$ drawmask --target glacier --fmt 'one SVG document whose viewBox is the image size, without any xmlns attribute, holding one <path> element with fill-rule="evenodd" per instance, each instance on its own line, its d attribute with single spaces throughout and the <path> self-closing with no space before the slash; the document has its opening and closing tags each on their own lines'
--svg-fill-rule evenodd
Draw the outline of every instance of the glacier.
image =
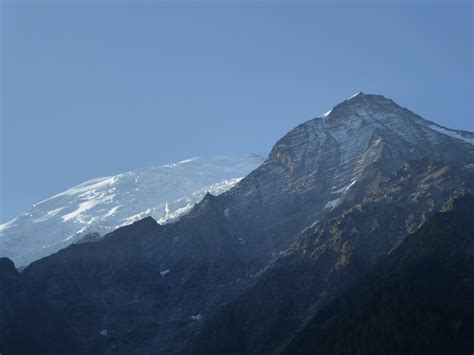
<svg viewBox="0 0 474 355">
<path fill-rule="evenodd" d="M 98 233 L 104 235 L 118 228 L 149 216 L 153 217 L 161 224 L 172 222 L 187 212 L 209 192 L 214 195 L 227 191 L 263 162 L 263 158 L 257 155 L 252 155 L 245 157 L 236 157 L 220 156 L 205 158 L 197 157 L 170 164 L 122 173 L 117 175 L 93 179 L 71 188 L 36 204 L 28 211 L 8 222 L 0 225 L 0 256 L 6 256 L 13 260 L 17 267 L 23 267 L 36 260 L 51 254 L 79 240 L 84 236 L 91 233 Z"/>
</svg>

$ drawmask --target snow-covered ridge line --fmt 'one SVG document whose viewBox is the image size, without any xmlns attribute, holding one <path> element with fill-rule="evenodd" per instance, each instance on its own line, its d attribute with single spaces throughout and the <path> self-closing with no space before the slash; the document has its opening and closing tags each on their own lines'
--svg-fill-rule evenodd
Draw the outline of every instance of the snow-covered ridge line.
<svg viewBox="0 0 474 355">
<path fill-rule="evenodd" d="M 465 142 L 474 145 L 474 134 L 471 135 L 471 137 L 467 137 L 463 135 L 458 131 L 453 130 L 442 127 L 437 125 L 431 124 L 432 125 L 427 125 L 427 127 L 433 130 L 448 136 Z"/>
<path fill-rule="evenodd" d="M 358 92 L 352 95 L 348 98 L 347 99 L 346 101 L 354 98 L 358 96 L 359 95 L 363 94 L 363 92 L 359 91 L 361 92 Z"/>
<path fill-rule="evenodd" d="M 217 195 L 230 189 L 246 175 L 263 162 L 263 158 L 253 155 L 248 157 L 227 157 L 193 158 L 170 164 L 134 171 L 130 171 L 113 176 L 92 179 L 35 204 L 30 210 L 8 222 L 0 225 L 0 256 L 6 256 L 14 260 L 17 267 L 26 265 L 32 261 L 50 254 L 80 239 L 86 234 L 93 233 L 106 234 L 117 228 L 149 216 L 153 217 L 161 224 L 174 221 L 187 212 L 209 192 Z"/>
</svg>

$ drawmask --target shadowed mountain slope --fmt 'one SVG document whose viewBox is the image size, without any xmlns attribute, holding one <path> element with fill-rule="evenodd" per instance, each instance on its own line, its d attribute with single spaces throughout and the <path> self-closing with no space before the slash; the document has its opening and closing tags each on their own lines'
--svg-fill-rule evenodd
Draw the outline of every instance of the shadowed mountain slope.
<svg viewBox="0 0 474 355">
<path fill-rule="evenodd" d="M 20 354 L 37 354 L 41 353 L 56 354 L 63 354 L 76 351 L 79 347 L 78 337 L 62 318 L 48 306 L 47 302 L 34 292 L 24 281 L 14 267 L 13 263 L 8 258 L 0 258 L 0 353 L 9 355 Z"/>
<path fill-rule="evenodd" d="M 405 163 L 400 169 L 386 177 L 375 167 L 354 186 L 345 203 L 336 208 L 327 218 L 304 232 L 259 279 L 256 283 L 233 301 L 222 307 L 188 346 L 185 353 L 192 354 L 218 353 L 223 354 L 251 354 L 274 353 L 280 352 L 299 330 L 326 304 L 356 282 L 376 265 L 378 261 L 399 245 L 410 232 L 415 230 L 427 219 L 443 206 L 450 197 L 472 191 L 474 187 L 474 174 L 422 159 Z"/>
<path fill-rule="evenodd" d="M 316 315 L 306 327 L 285 350 L 286 354 L 470 354 L 474 348 L 474 280 L 474 198 L 470 195 L 450 201 L 444 211 L 433 216 L 417 231 L 410 236 L 377 266 L 376 270 Z"/>
</svg>

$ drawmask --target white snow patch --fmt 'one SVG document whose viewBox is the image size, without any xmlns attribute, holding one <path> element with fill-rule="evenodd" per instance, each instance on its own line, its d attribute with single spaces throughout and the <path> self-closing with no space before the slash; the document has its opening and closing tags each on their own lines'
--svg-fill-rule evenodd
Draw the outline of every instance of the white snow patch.
<svg viewBox="0 0 474 355">
<path fill-rule="evenodd" d="M 200 314 L 196 314 L 198 315 L 191 315 L 191 319 L 194 321 L 199 322 L 202 320 L 202 315 Z"/>
<path fill-rule="evenodd" d="M 161 165 L 161 167 L 170 168 L 177 167 L 179 165 L 190 163 L 198 159 L 197 157 L 192 157 L 194 158 L 187 159 L 174 163 Z"/>
<path fill-rule="evenodd" d="M 361 94 L 363 92 L 358 92 L 354 94 L 347 99 L 348 100 L 349 100 Z"/>
<path fill-rule="evenodd" d="M 187 213 L 193 208 L 193 203 L 189 203 L 183 207 L 177 209 L 173 212 L 171 214 L 168 210 L 168 214 L 164 214 L 166 215 L 161 217 L 156 221 L 160 224 L 165 224 L 173 221 L 178 219 L 181 216 Z"/>
<path fill-rule="evenodd" d="M 230 212 L 230 210 L 231 209 L 228 208 L 224 209 L 223 213 L 225 217 L 228 217 Z"/>
<path fill-rule="evenodd" d="M 103 219 L 114 215 L 122 206 L 123 205 L 120 205 L 116 206 L 109 210 L 102 218 Z"/>
<path fill-rule="evenodd" d="M 84 193 L 96 192 L 96 191 L 104 188 L 105 187 L 113 185 L 117 180 L 119 176 L 114 176 L 112 177 L 106 177 L 93 179 L 86 182 L 75 187 L 69 189 L 50 198 L 44 200 L 40 202 L 33 205 L 35 207 L 48 201 L 55 199 L 59 197 L 80 195 Z"/>
<path fill-rule="evenodd" d="M 17 226 L 15 222 L 17 221 L 18 217 L 16 217 L 10 221 L 0 225 L 0 232 L 3 232 L 10 228 L 15 227 Z"/>
<path fill-rule="evenodd" d="M 329 209 L 331 210 L 335 208 L 342 202 L 342 198 L 337 198 L 339 199 L 332 200 L 327 203 L 324 207 L 324 208 Z"/>
<path fill-rule="evenodd" d="M 186 159 L 178 162 L 177 164 L 184 164 L 189 163 L 196 160 L 197 158 L 198 157 L 194 157 L 192 158 Z"/>
<path fill-rule="evenodd" d="M 456 139 L 461 140 L 467 143 L 474 145 L 474 138 L 466 137 L 455 131 L 450 130 L 436 125 L 428 125 L 427 127 L 433 130 L 438 132 Z"/>
<path fill-rule="evenodd" d="M 332 192 L 334 194 L 338 194 L 345 193 L 354 185 L 357 180 L 358 179 L 354 180 L 349 184 L 337 190 Z"/>
<path fill-rule="evenodd" d="M 317 220 L 314 222 L 309 226 L 305 228 L 300 232 L 303 233 L 304 233 L 309 230 L 315 227 L 319 222 L 319 220 Z"/>
<path fill-rule="evenodd" d="M 33 220 L 33 223 L 37 223 L 44 222 L 48 220 L 56 215 L 61 211 L 67 207 L 60 207 L 58 208 L 57 208 L 47 212 L 44 216 L 37 218 Z"/>
<path fill-rule="evenodd" d="M 167 269 L 160 272 L 161 277 L 163 277 L 169 273 L 170 273 L 170 269 Z"/>
<path fill-rule="evenodd" d="M 331 108 L 330 110 L 323 114 L 321 117 L 327 117 L 331 114 L 332 110 Z"/>
<path fill-rule="evenodd" d="M 101 336 L 107 336 L 108 334 L 108 330 L 106 329 L 101 330 L 99 333 Z"/>
<path fill-rule="evenodd" d="M 78 208 L 74 211 L 65 215 L 62 216 L 62 221 L 66 222 L 72 219 L 78 218 L 80 216 L 85 212 L 106 201 L 103 200 L 105 199 L 93 199 L 80 203 Z M 107 196 L 106 200 L 107 199 L 112 199 L 114 195 L 110 195 L 112 196 Z"/>
</svg>

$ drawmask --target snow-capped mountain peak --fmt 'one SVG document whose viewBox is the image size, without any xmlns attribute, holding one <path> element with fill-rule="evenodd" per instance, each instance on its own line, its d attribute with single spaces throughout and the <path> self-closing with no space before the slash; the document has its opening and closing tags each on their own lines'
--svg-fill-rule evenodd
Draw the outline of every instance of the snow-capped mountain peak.
<svg viewBox="0 0 474 355">
<path fill-rule="evenodd" d="M 327 121 L 333 121 L 344 120 L 344 125 L 351 121 L 356 121 L 371 125 L 377 125 L 377 129 L 382 130 L 388 128 L 400 132 L 400 134 L 411 133 L 420 133 L 419 128 L 422 127 L 423 135 L 429 138 L 433 142 L 443 139 L 441 135 L 452 138 L 474 145 L 474 133 L 462 131 L 447 128 L 430 121 L 426 120 L 407 109 L 400 106 L 391 100 L 380 95 L 366 94 L 362 92 L 358 92 L 339 104 L 335 106 L 320 117 Z M 412 142 L 417 142 L 416 136 L 405 138 Z M 418 140 L 422 138 L 419 135 Z"/>
<path fill-rule="evenodd" d="M 85 235 L 91 233 L 106 234 L 123 225 L 127 225 L 150 215 L 162 224 L 173 221 L 191 209 L 195 203 L 200 201 L 208 191 L 216 195 L 228 190 L 262 162 L 263 158 L 256 155 L 242 158 L 228 157 L 193 158 L 170 164 L 122 173 L 117 175 L 93 179 L 71 188 L 52 197 L 35 204 L 29 211 L 0 226 L 0 256 L 6 256 L 14 260 L 17 267 L 26 265 L 32 261 L 50 254 L 78 240 Z"/>
</svg>

